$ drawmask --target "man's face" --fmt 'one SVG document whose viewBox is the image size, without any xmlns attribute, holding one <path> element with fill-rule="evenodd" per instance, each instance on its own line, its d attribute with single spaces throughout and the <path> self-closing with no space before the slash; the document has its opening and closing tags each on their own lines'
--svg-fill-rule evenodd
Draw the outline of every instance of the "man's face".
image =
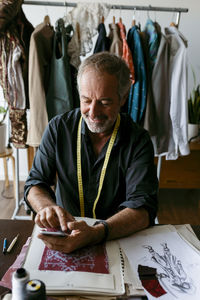
<svg viewBox="0 0 200 300">
<path fill-rule="evenodd" d="M 118 84 L 116 76 L 105 73 L 99 73 L 91 68 L 84 72 L 80 81 L 80 107 L 82 115 L 90 131 L 94 133 L 109 133 L 112 129 L 115 122 L 121 106 L 123 101 L 120 101 L 118 93 Z"/>
</svg>

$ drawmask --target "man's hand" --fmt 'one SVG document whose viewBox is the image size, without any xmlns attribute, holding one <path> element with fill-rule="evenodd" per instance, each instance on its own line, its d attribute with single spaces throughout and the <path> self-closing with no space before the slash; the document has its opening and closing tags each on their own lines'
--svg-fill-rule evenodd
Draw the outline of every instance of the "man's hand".
<svg viewBox="0 0 200 300">
<path fill-rule="evenodd" d="M 38 226 L 42 227 L 51 228 L 61 228 L 61 230 L 67 232 L 68 226 L 67 227 L 67 222 L 74 221 L 75 219 L 72 215 L 65 210 L 59 206 L 55 205 L 49 205 L 51 206 L 46 206 L 46 207 L 39 210 L 35 218 L 35 222 Z"/>
<path fill-rule="evenodd" d="M 84 221 L 73 221 L 67 223 L 67 228 L 72 231 L 71 232 L 70 234 L 65 237 L 45 236 L 47 235 L 40 234 L 39 233 L 38 238 L 42 239 L 44 243 L 45 243 L 47 247 L 53 250 L 60 251 L 65 253 L 69 253 L 77 249 L 84 247 L 84 246 L 96 244 L 102 240 L 104 235 L 104 226 L 101 224 L 97 226 L 90 226 Z"/>
</svg>

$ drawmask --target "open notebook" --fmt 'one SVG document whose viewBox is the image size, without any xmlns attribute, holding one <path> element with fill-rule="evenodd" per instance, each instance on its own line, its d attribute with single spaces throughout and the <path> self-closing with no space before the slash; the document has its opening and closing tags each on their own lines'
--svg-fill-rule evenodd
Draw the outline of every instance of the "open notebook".
<svg viewBox="0 0 200 300">
<path fill-rule="evenodd" d="M 99 245 L 92 247 L 85 248 L 76 252 L 71 255 L 63 254 L 56 251 L 49 250 L 41 240 L 37 238 L 40 229 L 36 224 L 33 231 L 32 237 L 23 267 L 30 272 L 30 279 L 39 279 L 45 282 L 47 294 L 51 295 L 74 294 L 109 295 L 113 296 L 118 295 L 123 295 L 125 291 L 123 275 L 123 263 L 118 242 L 116 241 L 110 241 L 103 245 Z M 85 218 L 88 224 L 92 225 L 96 220 Z"/>
</svg>

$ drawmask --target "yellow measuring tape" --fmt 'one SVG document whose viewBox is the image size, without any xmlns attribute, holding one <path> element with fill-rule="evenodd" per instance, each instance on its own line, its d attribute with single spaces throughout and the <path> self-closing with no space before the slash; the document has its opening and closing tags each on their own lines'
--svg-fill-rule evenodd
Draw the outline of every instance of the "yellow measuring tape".
<svg viewBox="0 0 200 300">
<path fill-rule="evenodd" d="M 117 134 L 120 123 L 120 114 L 118 114 L 117 120 L 111 137 L 109 143 L 104 161 L 103 167 L 102 168 L 99 182 L 99 186 L 97 196 L 94 202 L 93 209 L 93 218 L 97 218 L 96 217 L 95 211 L 97 203 L 99 199 L 102 188 L 105 175 L 110 156 Z M 85 217 L 84 200 L 83 187 L 82 178 L 81 157 L 81 132 L 82 116 L 81 116 L 78 127 L 77 142 L 77 171 L 78 187 L 79 193 L 80 207 L 81 217 Z"/>
</svg>

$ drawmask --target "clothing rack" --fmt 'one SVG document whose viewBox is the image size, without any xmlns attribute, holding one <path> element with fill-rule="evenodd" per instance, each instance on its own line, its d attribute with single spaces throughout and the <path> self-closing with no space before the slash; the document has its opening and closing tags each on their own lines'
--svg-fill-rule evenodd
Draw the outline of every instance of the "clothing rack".
<svg viewBox="0 0 200 300">
<path fill-rule="evenodd" d="M 110 9 L 114 9 L 131 10 L 135 10 L 133 9 L 140 10 L 158 11 L 173 12 L 188 12 L 188 9 L 186 8 L 181 8 L 163 7 L 156 7 L 149 5 L 149 6 L 127 5 L 109 5 Z M 77 5 L 77 3 L 70 2 L 64 1 L 61 2 L 57 1 L 56 2 L 50 1 L 34 1 L 24 0 L 22 4 L 39 5 L 45 6 L 43 5 L 49 6 L 76 7 Z"/>
<path fill-rule="evenodd" d="M 110 9 L 129 10 L 147 11 L 172 12 L 176 12 L 177 13 L 176 22 L 177 27 L 179 26 L 181 13 L 186 13 L 190 10 L 187 8 L 161 7 L 153 6 L 150 5 L 148 6 L 128 5 L 117 5 L 111 4 L 113 5 L 108 5 Z M 30 219 L 30 216 L 17 216 L 18 212 L 22 204 L 26 206 L 23 199 L 20 200 L 19 193 L 19 149 L 16 149 L 16 206 L 13 214 L 12 219 Z M 76 7 L 78 3 L 63 1 L 62 2 L 56 1 L 40 1 L 24 0 L 23 5 L 49 6 L 66 7 Z M 158 179 L 160 178 L 160 174 L 162 161 L 162 156 L 158 156 L 157 171 L 157 175 Z"/>
<path fill-rule="evenodd" d="M 152 5 L 147 6 L 129 5 L 107 5 L 111 8 L 110 9 L 129 10 L 149 11 L 171 12 L 177 12 L 176 26 L 177 25 L 178 26 L 180 22 L 180 19 L 181 13 L 186 13 L 188 12 L 188 8 L 178 8 L 168 7 L 164 7 L 150 6 Z M 62 2 L 56 1 L 58 2 L 48 1 L 34 1 L 24 0 L 23 3 L 23 4 L 28 5 L 34 5 L 49 6 L 68 7 L 76 7 L 77 5 L 77 3 L 64 1 Z"/>
</svg>

